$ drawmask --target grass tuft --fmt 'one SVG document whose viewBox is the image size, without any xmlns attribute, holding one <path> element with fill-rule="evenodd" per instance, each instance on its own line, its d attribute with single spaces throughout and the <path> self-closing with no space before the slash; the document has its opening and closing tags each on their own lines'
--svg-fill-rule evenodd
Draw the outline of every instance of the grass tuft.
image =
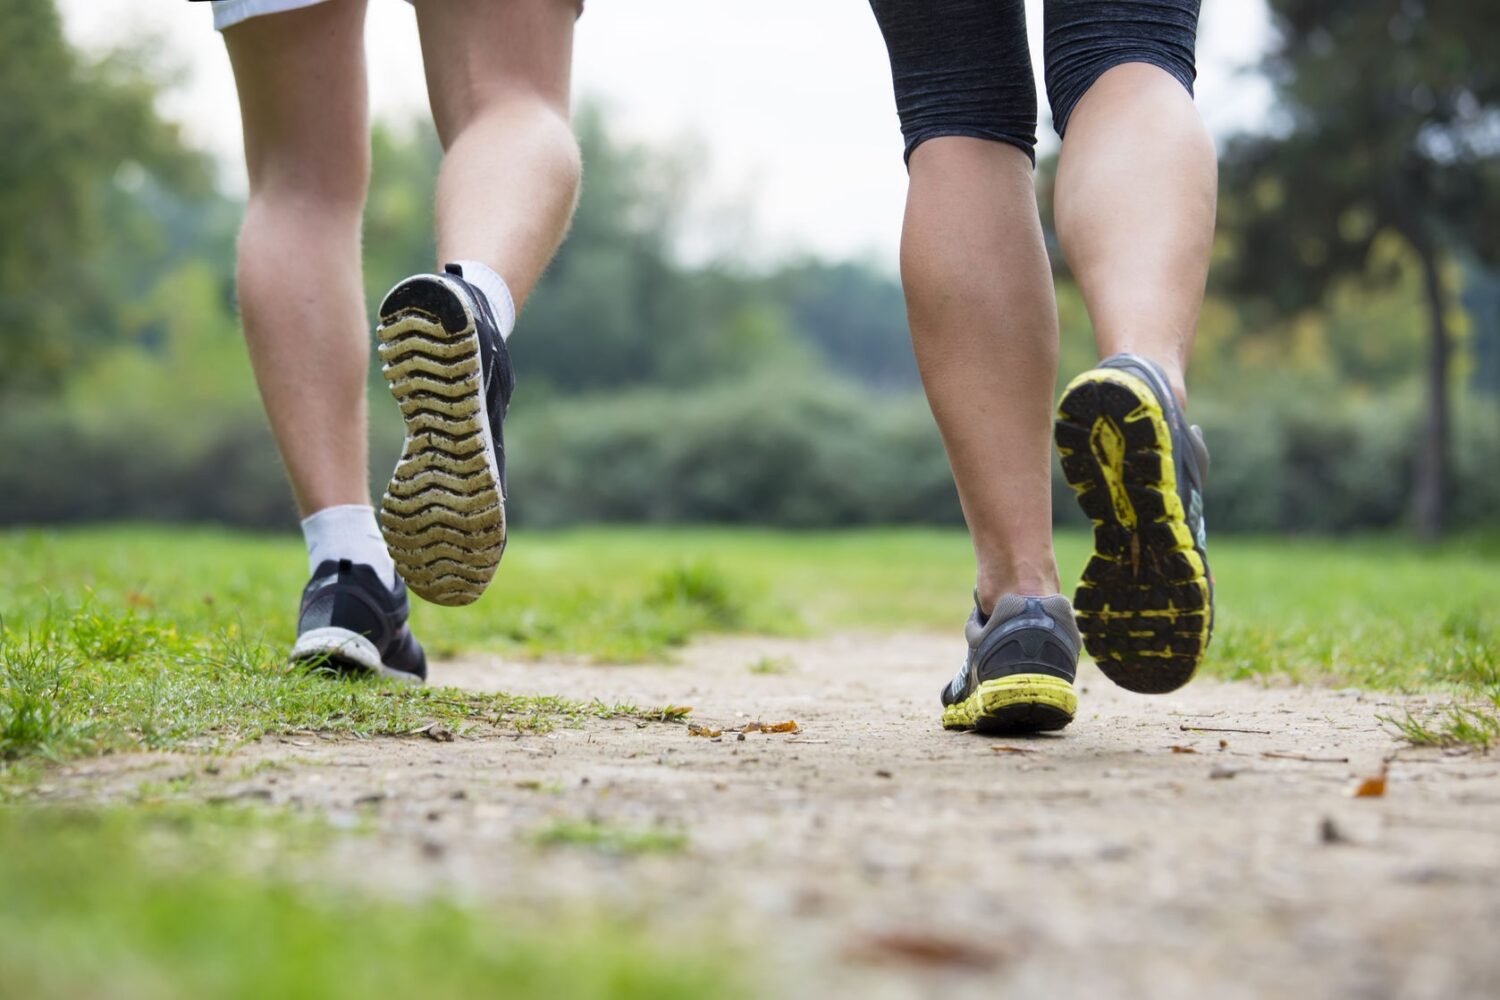
<svg viewBox="0 0 1500 1000">
<path fill-rule="evenodd" d="M 1489 691 L 1484 700 L 1464 703 L 1456 702 L 1437 711 L 1420 717 L 1409 712 L 1402 718 L 1381 716 L 1382 721 L 1392 726 L 1397 734 L 1411 745 L 1447 748 L 1463 748 L 1486 751 L 1500 744 L 1500 685 Z"/>
<path fill-rule="evenodd" d="M 646 605 L 661 610 L 672 609 L 700 614 L 717 629 L 730 630 L 741 627 L 745 619 L 745 610 L 728 578 L 712 564 L 700 561 L 675 565 L 657 574 L 646 597 Z"/>
</svg>

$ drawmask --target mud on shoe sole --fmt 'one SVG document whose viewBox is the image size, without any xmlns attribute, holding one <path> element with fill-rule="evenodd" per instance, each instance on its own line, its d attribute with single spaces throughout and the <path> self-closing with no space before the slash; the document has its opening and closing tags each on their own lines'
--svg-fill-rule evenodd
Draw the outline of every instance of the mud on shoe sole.
<svg viewBox="0 0 1500 1000">
<path fill-rule="evenodd" d="M 504 552 L 506 528 L 502 491 L 484 399 L 479 342 L 474 315 L 462 294 L 440 275 L 412 277 L 396 286 L 382 303 L 377 334 L 383 374 L 405 420 L 405 445 L 381 503 L 380 525 L 391 555 L 408 588 L 427 601 L 448 606 L 466 605 L 477 599 L 487 586 Z"/>
<path fill-rule="evenodd" d="M 1130 373 L 1098 368 L 1079 376 L 1064 390 L 1054 431 L 1064 474 L 1093 526 L 1094 548 L 1072 602 L 1086 649 L 1109 679 L 1127 689 L 1144 693 L 1165 693 L 1190 680 L 1207 647 L 1210 630 L 1210 594 L 1206 566 L 1189 530 L 1178 489 L 1171 437 L 1162 407 L 1149 386 Z"/>
</svg>

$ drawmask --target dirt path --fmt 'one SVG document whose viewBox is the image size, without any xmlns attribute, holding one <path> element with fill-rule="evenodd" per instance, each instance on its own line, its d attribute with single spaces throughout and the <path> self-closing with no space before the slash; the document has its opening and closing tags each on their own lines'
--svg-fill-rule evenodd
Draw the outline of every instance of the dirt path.
<svg viewBox="0 0 1500 1000">
<path fill-rule="evenodd" d="M 327 870 L 402 892 L 437 886 L 481 899 L 553 908 L 604 901 L 674 933 L 713 934 L 752 944 L 755 966 L 783 996 L 996 996 L 1250 997 L 1279 995 L 1434 998 L 1500 996 L 1500 758 L 1404 750 L 1391 763 L 1384 797 L 1351 799 L 1347 790 L 1399 749 L 1377 717 L 1409 704 L 1366 694 L 1198 682 L 1170 697 L 1132 697 L 1085 669 L 1079 719 L 1063 736 L 1025 740 L 944 733 L 937 725 L 936 694 L 962 653 L 952 636 L 814 640 L 719 639 L 692 647 L 675 667 L 609 667 L 465 659 L 435 668 L 437 684 L 693 707 L 692 719 L 728 729 L 750 720 L 798 720 L 800 734 L 691 737 L 684 727 L 609 720 L 539 736 L 361 741 L 287 737 L 244 748 L 218 774 L 193 781 L 193 794 L 258 798 L 328 814 L 337 825 L 365 816 L 376 832 L 342 839 Z M 688 834 L 682 850 L 638 857 L 533 845 L 534 834 L 561 820 L 595 818 L 615 829 L 665 826 Z M 58 777 L 58 794 L 118 795 L 193 759 L 141 756 L 80 764 Z M 782 672 L 752 671 L 767 656 Z"/>
</svg>

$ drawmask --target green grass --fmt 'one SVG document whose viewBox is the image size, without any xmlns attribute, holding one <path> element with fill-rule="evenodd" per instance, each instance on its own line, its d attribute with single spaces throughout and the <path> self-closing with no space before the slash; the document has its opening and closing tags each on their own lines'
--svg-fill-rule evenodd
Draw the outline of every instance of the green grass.
<svg viewBox="0 0 1500 1000">
<path fill-rule="evenodd" d="M 305 872 L 319 857 L 320 830 L 267 814 L 201 808 L 91 812 L 0 810 L 0 996 L 63 1000 L 74 997 L 147 998 L 319 998 L 502 996 L 510 998 L 638 998 L 646 1000 L 743 995 L 732 980 L 733 956 L 706 942 L 680 943 L 668 952 L 637 926 L 603 917 L 501 913 L 435 898 L 396 900 L 306 879 Z"/>
<path fill-rule="evenodd" d="M 557 819 L 536 831 L 531 838 L 540 847 L 577 847 L 611 854 L 627 856 L 678 852 L 687 846 L 689 836 L 683 831 L 656 827 L 636 828 L 627 827 L 597 819 Z"/>
<path fill-rule="evenodd" d="M 278 661 L 291 635 L 305 564 L 295 538 L 228 534 L 205 529 L 117 528 L 59 532 L 21 531 L 0 534 L 0 760 L 196 744 L 219 746 L 267 733 L 309 729 L 365 735 L 404 733 L 433 720 L 456 730 L 481 724 L 536 729 L 614 709 L 555 699 L 524 699 L 328 682 L 286 670 Z M 967 539 L 956 531 L 902 530 L 804 534 L 749 530 L 620 528 L 517 535 L 489 595 L 465 610 L 414 604 L 414 627 L 435 655 L 478 650 L 630 661 L 660 657 L 698 633 L 724 630 L 800 634 L 852 628 L 944 630 L 958 637 L 973 571 Z M 1448 692 L 1470 698 L 1500 690 L 1500 584 L 1494 540 L 1469 540 L 1430 550 L 1394 538 L 1345 541 L 1230 539 L 1212 542 L 1220 615 L 1205 672 L 1226 677 Z M 1065 578 L 1080 567 L 1088 551 L 1083 535 L 1063 533 L 1057 547 Z"/>
<path fill-rule="evenodd" d="M 197 635 L 131 610 L 107 612 L 91 605 L 70 615 L 54 605 L 43 618 L 0 633 L 0 774 L 5 761 L 31 757 L 47 759 L 131 749 L 158 749 L 186 745 L 217 749 L 272 733 L 311 731 L 342 733 L 358 737 L 411 734 L 435 722 L 458 734 L 483 726 L 531 733 L 580 722 L 584 717 L 636 714 L 634 707 L 579 702 L 552 696 L 519 697 L 364 681 L 335 680 L 285 666 L 277 649 L 264 640 L 245 637 L 233 625 L 216 634 Z"/>
<path fill-rule="evenodd" d="M 597 916 L 577 919 L 468 908 L 442 898 L 393 901 L 304 878 L 320 844 L 333 834 L 267 815 L 182 802 L 193 798 L 192 776 L 144 783 L 128 807 L 100 812 L 55 812 L 24 806 L 52 760 L 116 750 L 198 747 L 215 751 L 266 733 L 312 730 L 357 735 L 406 734 L 435 721 L 454 731 L 540 730 L 603 715 L 680 725 L 685 711 L 327 680 L 283 667 L 305 566 L 296 538 L 160 528 L 0 532 L 0 996 L 71 997 L 474 995 L 667 998 L 735 993 L 717 966 L 738 963 L 689 944 L 663 953 L 640 927 Z M 628 661 L 659 658 L 696 635 L 715 630 L 811 635 L 837 629 L 935 629 L 959 639 L 973 573 L 968 542 L 959 532 L 914 530 L 811 534 L 718 530 L 596 529 L 516 537 L 491 593 L 466 610 L 415 604 L 413 626 L 436 656 L 470 650 Z M 1215 539 L 1212 550 L 1221 613 L 1205 671 L 1218 676 L 1444 692 L 1452 706 L 1391 722 L 1398 735 L 1418 744 L 1479 747 L 1500 743 L 1500 577 L 1494 538 L 1425 549 L 1393 538 L 1332 541 Z M 625 857 L 683 850 L 687 832 L 560 818 L 529 835 L 530 850 L 600 850 Z M 1087 556 L 1084 536 L 1064 533 L 1057 545 L 1066 581 Z M 789 661 L 765 657 L 747 669 L 763 675 L 793 670 Z"/>
</svg>

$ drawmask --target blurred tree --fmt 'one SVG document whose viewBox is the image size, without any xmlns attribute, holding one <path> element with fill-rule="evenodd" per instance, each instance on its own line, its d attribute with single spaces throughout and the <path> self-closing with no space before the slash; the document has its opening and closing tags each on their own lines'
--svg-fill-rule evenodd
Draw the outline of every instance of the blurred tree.
<svg viewBox="0 0 1500 1000">
<path fill-rule="evenodd" d="M 377 121 L 372 134 L 372 178 L 364 218 L 364 269 L 369 312 L 373 316 L 382 297 L 394 284 L 410 274 L 433 267 L 436 262 L 433 223 L 433 194 L 443 151 L 431 123 L 425 120 L 400 127 Z"/>
<path fill-rule="evenodd" d="M 829 263 L 809 258 L 784 267 L 771 277 L 765 292 L 771 300 L 781 303 L 795 332 L 816 347 L 829 367 L 876 387 L 907 389 L 920 384 L 911 348 L 901 287 L 891 278 L 865 262 Z"/>
<path fill-rule="evenodd" d="M 1500 255 L 1500 85 L 1500 11 L 1491 3 L 1427 3 L 1420 0 L 1269 0 L 1277 39 L 1264 67 L 1276 90 L 1278 114 L 1269 133 L 1232 140 L 1222 158 L 1221 228 L 1233 245 L 1231 262 L 1218 273 L 1231 293 L 1251 293 L 1284 315 L 1320 302 L 1346 277 L 1387 285 L 1399 279 L 1399 268 L 1372 262 L 1372 250 L 1384 232 L 1398 234 L 1418 260 L 1427 306 L 1426 400 L 1422 436 L 1416 455 L 1411 509 L 1418 532 L 1429 539 L 1442 531 L 1449 492 L 1451 298 L 1445 276 L 1457 254 L 1468 254 L 1488 263 Z"/>
<path fill-rule="evenodd" d="M 7 361 L 0 369 L 0 392 L 24 385 L 50 385 L 87 347 L 121 331 L 120 292 L 134 292 L 146 264 L 182 253 L 203 214 L 174 212 L 173 199 L 211 199 L 212 179 L 206 158 L 183 147 L 176 129 L 155 114 L 156 84 L 124 53 L 94 63 L 68 46 L 52 0 L 10 0 L 0 21 L 0 131 L 0 303 L 0 345 Z"/>
</svg>

